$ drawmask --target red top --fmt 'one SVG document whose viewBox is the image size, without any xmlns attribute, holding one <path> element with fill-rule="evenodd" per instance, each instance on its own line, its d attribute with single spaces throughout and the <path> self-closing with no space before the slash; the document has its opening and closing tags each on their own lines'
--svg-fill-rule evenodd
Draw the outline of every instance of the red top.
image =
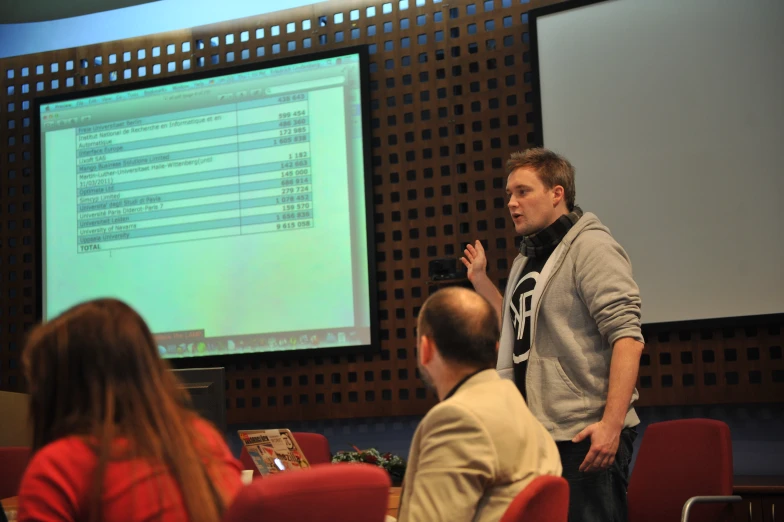
<svg viewBox="0 0 784 522">
<path fill-rule="evenodd" d="M 89 519 L 88 513 L 92 491 L 92 479 L 97 462 L 97 456 L 81 437 L 71 436 L 50 443 L 34 455 L 23 476 L 18 498 L 17 522 L 32 521 L 83 521 Z M 125 521 L 187 521 L 187 514 L 179 487 L 170 475 L 161 473 L 161 466 L 139 459 L 110 462 L 105 469 L 102 522 Z M 241 488 L 241 465 L 231 454 L 223 439 L 214 428 L 202 421 L 196 421 L 195 430 L 210 449 L 213 466 L 211 478 L 218 491 L 228 493 L 228 498 L 233 499 Z"/>
</svg>

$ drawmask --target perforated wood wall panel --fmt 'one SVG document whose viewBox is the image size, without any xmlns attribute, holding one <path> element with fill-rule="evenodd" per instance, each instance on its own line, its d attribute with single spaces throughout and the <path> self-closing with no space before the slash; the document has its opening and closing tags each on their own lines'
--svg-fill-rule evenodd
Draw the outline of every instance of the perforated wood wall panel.
<svg viewBox="0 0 784 522">
<path fill-rule="evenodd" d="M 183 31 L 2 60 L 0 102 L 0 277 L 0 387 L 12 390 L 24 389 L 18 363 L 23 334 L 35 318 L 36 273 L 35 230 L 36 213 L 33 135 L 37 131 L 31 108 L 34 97 L 188 72 L 360 44 L 371 46 L 372 148 L 382 352 L 371 356 L 320 357 L 229 366 L 227 395 L 229 423 L 282 420 L 422 414 L 434 401 L 416 376 L 414 327 L 419 306 L 434 288 L 427 281 L 428 260 L 459 255 L 465 243 L 480 237 L 489 253 L 489 275 L 502 287 L 516 248 L 504 201 L 504 163 L 509 153 L 527 146 L 533 139 L 527 11 L 552 2 L 509 0 L 442 2 L 415 0 L 385 2 L 334 0 L 327 3 Z M 781 321 L 761 321 L 753 327 L 729 330 L 675 329 L 651 333 L 639 380 L 643 404 L 675 404 L 781 400 L 784 387 Z"/>
<path fill-rule="evenodd" d="M 646 328 L 646 351 L 642 358 L 638 386 L 642 399 L 641 404 L 654 405 L 735 403 L 784 401 L 784 362 L 782 358 L 782 335 L 780 321 L 760 321 L 751 321 L 745 326 L 716 326 L 704 328 L 685 327 L 668 329 Z"/>
</svg>

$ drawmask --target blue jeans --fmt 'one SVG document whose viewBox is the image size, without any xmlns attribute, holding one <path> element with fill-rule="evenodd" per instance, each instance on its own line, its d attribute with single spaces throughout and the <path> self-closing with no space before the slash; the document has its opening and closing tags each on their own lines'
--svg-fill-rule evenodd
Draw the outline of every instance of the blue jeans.
<svg viewBox="0 0 784 522">
<path fill-rule="evenodd" d="M 576 444 L 566 440 L 557 442 L 563 469 L 563 477 L 568 481 L 570 489 L 569 522 L 627 522 L 627 500 L 626 496 L 629 476 L 629 467 L 633 450 L 633 443 L 637 436 L 635 428 L 626 428 L 621 431 L 619 445 L 614 463 L 608 469 L 594 472 L 580 472 L 579 468 L 591 447 L 590 437 Z"/>
</svg>

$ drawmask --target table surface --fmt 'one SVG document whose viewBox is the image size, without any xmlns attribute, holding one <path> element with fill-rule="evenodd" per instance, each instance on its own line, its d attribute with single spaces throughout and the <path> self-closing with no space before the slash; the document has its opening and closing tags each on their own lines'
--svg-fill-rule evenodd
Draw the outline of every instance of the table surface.
<svg viewBox="0 0 784 522">
<path fill-rule="evenodd" d="M 397 518 L 398 510 L 400 501 L 401 487 L 391 487 L 390 492 L 387 514 L 393 517 Z"/>
<path fill-rule="evenodd" d="M 738 495 L 751 494 L 784 494 L 784 475 L 765 475 L 757 476 L 750 475 L 746 476 L 735 476 L 733 479 L 733 492 Z"/>
<path fill-rule="evenodd" d="M 16 497 L 12 497 L 0 500 L 0 504 L 2 504 L 2 508 L 5 512 L 7 518 L 9 522 L 13 522 L 16 521 L 16 514 L 18 502 L 18 497 L 14 496 Z"/>
</svg>

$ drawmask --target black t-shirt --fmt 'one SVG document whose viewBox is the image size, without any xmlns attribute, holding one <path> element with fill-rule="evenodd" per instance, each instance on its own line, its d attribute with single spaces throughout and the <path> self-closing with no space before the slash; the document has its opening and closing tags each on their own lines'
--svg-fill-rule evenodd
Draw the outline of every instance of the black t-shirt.
<svg viewBox="0 0 784 522">
<path fill-rule="evenodd" d="M 532 341 L 531 336 L 532 297 L 539 278 L 540 273 L 554 249 L 553 246 L 534 258 L 529 258 L 514 288 L 510 305 L 515 336 L 513 355 L 515 383 L 525 399 L 526 374 L 529 353 Z"/>
</svg>

